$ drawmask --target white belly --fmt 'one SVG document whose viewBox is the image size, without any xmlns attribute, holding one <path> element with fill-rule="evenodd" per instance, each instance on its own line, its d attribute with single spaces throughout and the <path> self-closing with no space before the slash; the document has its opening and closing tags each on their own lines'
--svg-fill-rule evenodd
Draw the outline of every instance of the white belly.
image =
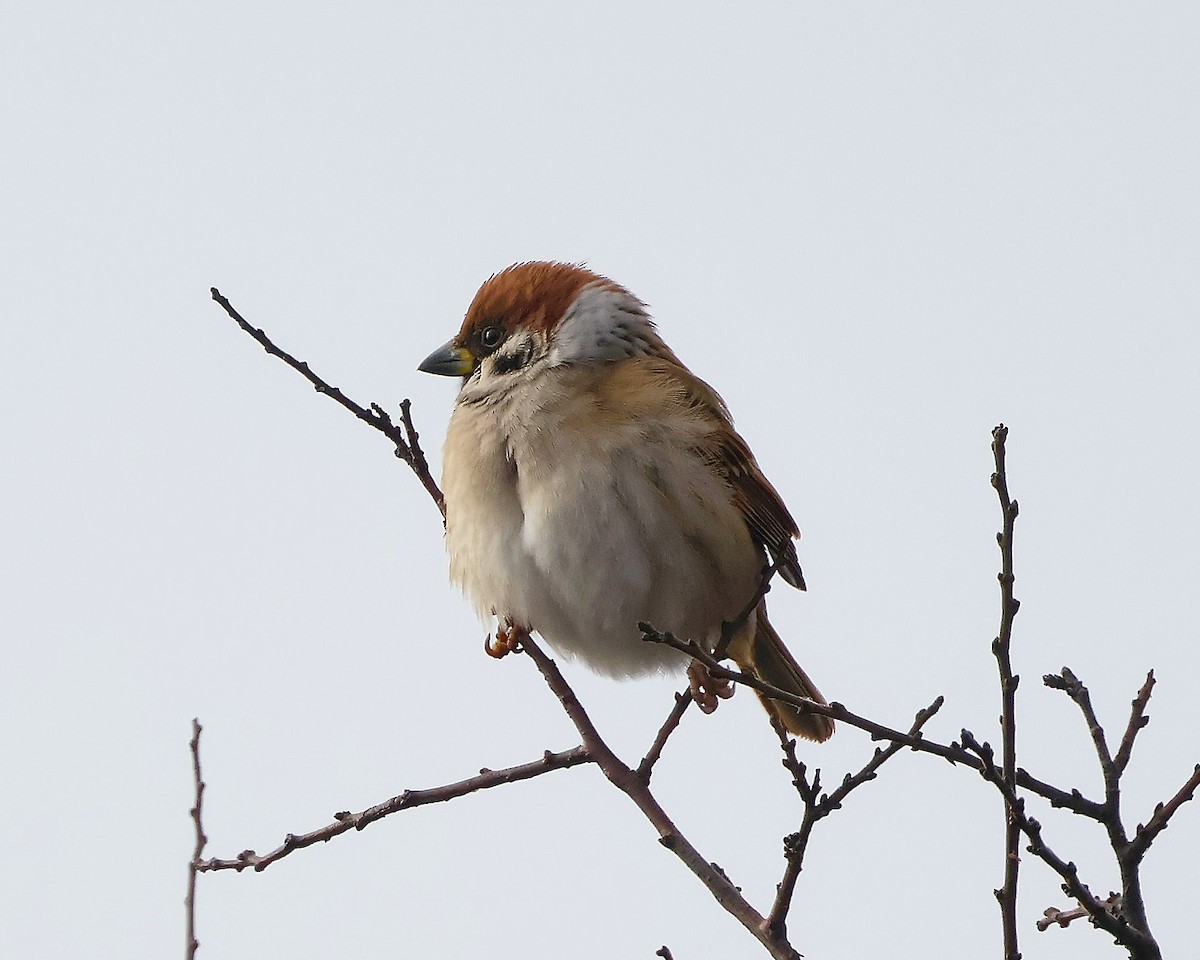
<svg viewBox="0 0 1200 960">
<path fill-rule="evenodd" d="M 639 621 L 710 645 L 716 642 L 722 621 L 734 618 L 754 594 L 763 558 L 723 485 L 672 432 L 633 424 L 601 434 L 573 435 L 559 421 L 546 432 L 506 441 L 479 407 L 458 407 L 447 440 L 444 475 L 451 574 L 484 618 L 494 615 L 537 630 L 559 653 L 580 659 L 600 673 L 627 677 L 681 665 L 674 650 L 640 640 Z"/>
</svg>

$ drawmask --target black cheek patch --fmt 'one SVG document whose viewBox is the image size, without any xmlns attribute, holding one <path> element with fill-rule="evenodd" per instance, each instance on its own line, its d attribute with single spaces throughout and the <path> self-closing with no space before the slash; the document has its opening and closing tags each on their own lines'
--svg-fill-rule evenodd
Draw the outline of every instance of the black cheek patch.
<svg viewBox="0 0 1200 960">
<path fill-rule="evenodd" d="M 497 374 L 503 374 L 517 370 L 525 366 L 531 358 L 532 352 L 531 347 L 525 346 L 510 354 L 498 354 L 494 356 L 493 367 Z"/>
</svg>

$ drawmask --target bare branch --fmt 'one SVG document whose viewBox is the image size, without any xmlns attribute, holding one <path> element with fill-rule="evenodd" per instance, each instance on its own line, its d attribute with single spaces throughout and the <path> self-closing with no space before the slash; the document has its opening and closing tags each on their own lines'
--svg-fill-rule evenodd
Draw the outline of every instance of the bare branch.
<svg viewBox="0 0 1200 960">
<path fill-rule="evenodd" d="M 1053 926 L 1066 927 L 1075 920 L 1089 917 L 1088 911 L 1081 907 L 1066 911 L 1050 906 L 1043 911 L 1043 919 L 1036 922 L 1036 927 L 1041 933 Z M 1102 902 L 1110 914 L 1116 914 L 1120 912 L 1121 904 L 1121 896 L 1116 893 L 1110 893 L 1109 897 Z"/>
<path fill-rule="evenodd" d="M 722 623 L 720 638 L 713 652 L 714 658 L 719 661 L 725 658 L 729 646 L 738 631 L 758 608 L 760 603 L 770 591 L 771 583 L 779 568 L 781 560 L 777 560 L 772 563 L 764 566 L 760 574 L 759 586 L 755 594 L 732 621 Z"/>
<path fill-rule="evenodd" d="M 1011 788 L 1016 782 L 1016 726 L 1015 697 L 1020 678 L 1013 673 L 1011 662 L 1012 626 L 1020 605 L 1013 593 L 1014 580 L 1013 537 L 1019 504 L 1009 496 L 1006 468 L 1006 441 L 1009 430 L 1003 423 L 993 429 L 992 447 L 995 469 L 991 477 L 991 483 L 999 498 L 1002 514 L 1002 531 L 996 535 L 1001 554 L 1001 570 L 998 576 L 1001 596 L 1000 632 L 992 643 L 992 651 L 997 661 L 1001 691 L 1002 775 Z M 1011 811 L 1005 807 L 1004 876 L 1002 887 L 994 892 L 1001 910 L 1004 953 L 1006 960 L 1020 960 L 1017 926 L 1017 891 L 1020 859 L 1019 850 L 1021 831 Z"/>
<path fill-rule="evenodd" d="M 638 774 L 647 784 L 667 741 L 677 727 L 683 714 L 695 699 L 691 686 L 686 690 L 676 695 L 674 705 L 659 730 L 653 743 L 636 770 Z M 715 659 L 722 659 L 735 634 L 744 624 L 770 590 L 772 580 L 778 570 L 779 560 L 762 569 L 758 590 L 753 597 L 732 621 L 722 623 L 721 635 L 714 652 Z"/>
<path fill-rule="evenodd" d="M 1149 717 L 1145 712 L 1155 684 L 1154 671 L 1150 670 L 1145 682 L 1132 702 L 1129 722 L 1113 762 L 1115 771 L 1118 777 L 1123 773 L 1129 762 L 1137 733 L 1149 723 Z"/>
<path fill-rule="evenodd" d="M 1104 809 L 1100 822 L 1105 829 L 1119 869 L 1122 883 L 1121 904 L 1123 914 L 1134 927 L 1150 936 L 1148 921 L 1141 889 L 1139 868 L 1140 854 L 1131 850 L 1122 817 L 1120 784 L 1121 772 L 1111 755 L 1107 739 L 1091 701 L 1088 689 L 1069 668 L 1063 667 L 1059 674 L 1044 676 L 1046 686 L 1064 691 L 1079 707 L 1089 731 L 1101 770 L 1105 791 Z M 1135 701 L 1125 741 L 1131 750 L 1137 722 L 1149 699 L 1150 687 L 1144 685 Z"/>
<path fill-rule="evenodd" d="M 194 804 L 190 811 L 195 831 L 195 842 L 192 857 L 188 865 L 188 879 L 185 900 L 186 932 L 186 944 L 185 959 L 193 960 L 199 947 L 195 929 L 195 913 L 196 881 L 200 860 L 207 842 L 202 823 L 202 804 L 205 784 L 202 779 L 199 749 L 202 727 L 196 717 L 192 719 L 192 737 L 189 744 L 191 753 L 194 787 Z"/>
<path fill-rule="evenodd" d="M 1024 813 L 1024 802 L 1005 780 L 1000 769 L 995 763 L 992 748 L 986 743 L 980 744 L 968 730 L 962 730 L 961 735 L 962 745 L 975 753 L 982 762 L 981 775 L 1001 792 L 1016 821 L 1029 840 L 1028 851 L 1038 857 L 1059 875 L 1063 882 L 1063 890 L 1085 909 L 1094 924 L 1112 935 L 1116 941 L 1126 947 L 1134 960 L 1161 960 L 1161 953 L 1155 940 L 1147 931 L 1134 926 L 1123 916 L 1114 915 L 1079 877 L 1076 865 L 1059 857 L 1043 840 L 1041 824 Z"/>
<path fill-rule="evenodd" d="M 785 939 L 777 938 L 768 928 L 766 921 L 745 898 L 720 867 L 708 861 L 693 847 L 652 795 L 647 784 L 636 771 L 622 762 L 600 736 L 586 712 L 554 663 L 530 637 L 521 639 L 522 648 L 528 653 L 579 732 L 584 747 L 611 783 L 632 800 L 658 832 L 660 843 L 678 857 L 700 880 L 723 908 L 740 922 L 767 950 L 776 960 L 797 960 L 800 956 Z"/>
<path fill-rule="evenodd" d="M 678 726 L 683 715 L 693 701 L 690 689 L 675 694 L 675 700 L 671 710 L 661 726 L 651 746 L 637 768 L 637 775 L 648 785 L 654 766 L 660 757 L 668 739 Z"/>
<path fill-rule="evenodd" d="M 880 767 L 906 745 L 894 741 L 885 748 L 876 748 L 872 756 L 858 772 L 846 774 L 840 786 L 831 793 L 820 796 L 820 771 L 816 769 L 810 782 L 805 764 L 798 760 L 795 751 L 796 743 L 778 723 L 773 723 L 784 753 L 783 765 L 793 774 L 793 782 L 805 805 L 805 812 L 799 831 L 784 838 L 785 872 L 777 888 L 776 897 L 767 919 L 768 927 L 779 937 L 786 937 L 786 921 L 794 896 L 795 885 L 803 868 L 803 861 L 812 829 L 823 818 L 838 809 L 853 790 L 875 778 Z M 918 712 L 909 731 L 910 736 L 918 736 L 923 725 L 939 711 L 945 700 L 939 696 L 930 706 Z"/>
<path fill-rule="evenodd" d="M 660 632 L 647 623 L 639 623 L 645 641 L 665 644 L 700 661 L 714 678 L 725 679 L 757 690 L 772 698 L 824 715 L 867 732 L 875 740 L 898 742 L 912 750 L 940 757 L 954 764 L 961 764 L 979 771 L 981 767 L 980 760 L 957 743 L 945 744 L 928 739 L 922 734 L 913 736 L 856 714 L 839 702 L 820 704 L 795 695 L 766 683 L 757 678 L 725 667 L 719 663 L 699 645 L 690 641 L 683 641 L 668 632 Z M 1103 806 L 1086 798 L 1077 790 L 1063 790 L 1032 776 L 1023 767 L 1016 770 L 1016 784 L 1045 798 L 1053 805 L 1099 821 L 1103 815 Z"/>
<path fill-rule="evenodd" d="M 1105 734 L 1090 699 L 1090 694 L 1086 687 L 1068 667 L 1062 667 L 1060 674 L 1050 674 L 1043 677 L 1043 681 L 1046 686 L 1063 691 L 1075 702 L 1082 712 L 1100 762 L 1105 782 L 1106 794 L 1110 793 L 1116 782 L 1114 767 Z"/>
<path fill-rule="evenodd" d="M 419 443 L 419 436 L 411 416 L 411 401 L 405 397 L 400 403 L 401 420 L 405 433 L 410 457 L 405 460 L 416 474 L 445 520 L 446 513 L 445 501 L 441 491 L 433 477 L 427 462 L 424 452 Z M 378 414 L 387 415 L 375 404 L 371 404 Z M 397 451 L 397 456 L 404 460 L 405 458 Z"/>
<path fill-rule="evenodd" d="M 280 359 L 310 382 L 317 392 L 333 399 L 363 422 L 382 433 L 394 444 L 396 456 L 409 465 L 445 517 L 444 499 L 420 449 L 409 412 L 409 400 L 404 400 L 401 405 L 403 430 L 396 426 L 386 412 L 377 403 L 365 408 L 350 399 L 338 388 L 330 384 L 312 371 L 307 363 L 299 360 L 276 345 L 264 331 L 251 325 L 214 286 L 210 291 L 212 297 L 241 328 L 263 347 L 267 353 Z"/>
<path fill-rule="evenodd" d="M 202 872 L 225 870 L 242 871 L 248 867 L 259 872 L 295 851 L 319 842 L 326 842 L 350 830 L 362 830 L 370 824 L 399 811 L 457 798 L 473 792 L 536 777 L 555 770 L 564 769 L 595 761 L 584 747 L 580 746 L 558 753 L 547 751 L 539 760 L 498 770 L 482 769 L 478 775 L 458 782 L 421 790 L 407 790 L 385 802 L 368 808 L 356 814 L 345 812 L 335 814 L 333 823 L 305 834 L 288 834 L 280 846 L 263 856 L 250 849 L 231 859 L 195 860 L 195 868 Z"/>
<path fill-rule="evenodd" d="M 1171 818 L 1183 804 L 1194 798 L 1195 791 L 1200 785 L 1200 764 L 1197 764 L 1189 778 L 1169 801 L 1157 804 L 1150 820 L 1145 826 L 1140 825 L 1135 832 L 1135 836 L 1128 849 L 1127 855 L 1134 864 L 1141 861 L 1150 845 L 1160 832 L 1166 829 Z"/>
</svg>

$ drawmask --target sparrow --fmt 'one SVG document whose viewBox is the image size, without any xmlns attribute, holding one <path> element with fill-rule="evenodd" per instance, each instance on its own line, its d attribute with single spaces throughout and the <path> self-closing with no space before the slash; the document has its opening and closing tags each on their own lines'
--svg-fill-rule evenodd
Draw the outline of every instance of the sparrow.
<svg viewBox="0 0 1200 960">
<path fill-rule="evenodd" d="M 719 395 L 685 366 L 660 336 L 643 302 L 619 284 L 580 265 L 525 261 L 492 275 L 476 293 L 457 335 L 419 364 L 422 372 L 462 378 L 444 445 L 442 481 L 450 573 L 484 620 L 499 618 L 498 640 L 536 630 L 561 656 L 578 659 L 599 673 L 621 678 L 682 669 L 688 658 L 670 647 L 642 639 L 640 621 L 714 650 L 725 622 L 734 622 L 760 592 L 762 572 L 769 563 L 795 589 L 806 589 L 794 543 L 800 532 L 780 496 L 762 472 Z M 743 672 L 811 701 L 826 702 L 774 630 L 762 599 L 733 635 L 726 652 Z M 792 734 L 822 742 L 834 733 L 831 719 L 759 696 L 768 712 Z M 707 713 L 732 690 L 690 671 L 693 693 Z"/>
</svg>

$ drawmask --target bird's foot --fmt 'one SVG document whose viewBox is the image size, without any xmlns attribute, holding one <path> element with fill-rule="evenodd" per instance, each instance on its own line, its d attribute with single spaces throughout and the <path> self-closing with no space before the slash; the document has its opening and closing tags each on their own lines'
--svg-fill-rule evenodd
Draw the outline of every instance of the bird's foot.
<svg viewBox="0 0 1200 960">
<path fill-rule="evenodd" d="M 528 628 L 517 625 L 506 619 L 501 622 L 496 632 L 494 644 L 491 636 L 486 637 L 484 641 L 484 650 L 491 657 L 498 659 L 502 658 L 519 649 L 520 641 L 529 635 Z"/>
<path fill-rule="evenodd" d="M 703 713 L 710 714 L 716 710 L 720 699 L 728 699 L 734 695 L 737 686 L 727 679 L 713 677 L 707 667 L 694 659 L 689 666 L 687 672 L 691 696 Z"/>
</svg>

